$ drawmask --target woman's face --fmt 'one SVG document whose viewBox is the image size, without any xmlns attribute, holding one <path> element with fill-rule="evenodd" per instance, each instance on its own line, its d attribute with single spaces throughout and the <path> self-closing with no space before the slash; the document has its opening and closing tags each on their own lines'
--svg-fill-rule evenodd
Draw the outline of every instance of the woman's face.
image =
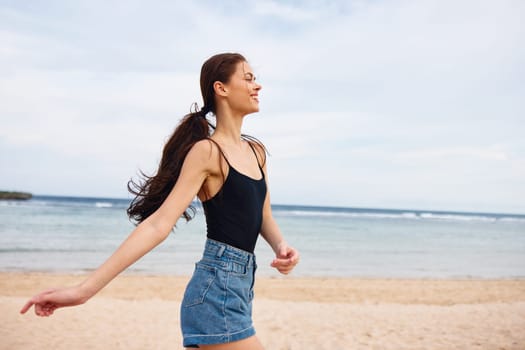
<svg viewBox="0 0 525 350">
<path fill-rule="evenodd" d="M 259 112 L 259 98 L 258 93 L 262 87 L 257 83 L 252 69 L 247 62 L 239 62 L 235 72 L 231 77 L 228 83 L 224 85 L 228 94 L 228 101 L 232 109 L 245 115 L 250 113 Z"/>
</svg>

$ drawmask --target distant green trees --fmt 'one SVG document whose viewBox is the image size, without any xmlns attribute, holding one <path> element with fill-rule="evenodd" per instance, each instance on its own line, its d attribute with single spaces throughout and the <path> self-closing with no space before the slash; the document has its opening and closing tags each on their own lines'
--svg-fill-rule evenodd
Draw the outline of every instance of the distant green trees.
<svg viewBox="0 0 525 350">
<path fill-rule="evenodd" d="M 32 198 L 32 194 L 31 193 L 23 192 L 16 192 L 4 191 L 0 191 L 0 200 L 5 199 L 9 199 L 26 200 Z"/>
</svg>

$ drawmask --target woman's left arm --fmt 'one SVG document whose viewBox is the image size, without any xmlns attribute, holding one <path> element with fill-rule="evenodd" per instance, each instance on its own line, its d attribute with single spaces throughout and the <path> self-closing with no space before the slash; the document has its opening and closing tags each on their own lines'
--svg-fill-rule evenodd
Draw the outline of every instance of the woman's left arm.
<svg viewBox="0 0 525 350">
<path fill-rule="evenodd" d="M 272 261 L 271 266 L 277 269 L 281 274 L 289 274 L 299 261 L 299 252 L 294 248 L 288 245 L 284 238 L 278 225 L 273 216 L 271 206 L 266 164 L 264 164 L 263 169 L 267 187 L 267 191 L 263 208 L 263 217 L 261 229 L 261 234 L 271 247 L 274 252 L 275 252 L 276 258 Z"/>
</svg>

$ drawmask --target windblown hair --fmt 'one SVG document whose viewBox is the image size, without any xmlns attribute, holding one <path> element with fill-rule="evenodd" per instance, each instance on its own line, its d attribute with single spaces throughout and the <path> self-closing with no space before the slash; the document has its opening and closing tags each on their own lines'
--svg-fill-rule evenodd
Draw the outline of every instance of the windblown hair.
<svg viewBox="0 0 525 350">
<path fill-rule="evenodd" d="M 179 178 L 183 163 L 188 153 L 195 143 L 204 139 L 208 139 L 219 147 L 214 141 L 209 138 L 215 126 L 207 120 L 207 116 L 210 112 L 216 114 L 215 95 L 213 84 L 217 81 L 227 83 L 235 71 L 238 63 L 247 61 L 244 57 L 237 53 L 223 53 L 211 57 L 202 66 L 200 76 L 200 86 L 204 104 L 200 111 L 195 103 L 191 112 L 183 117 L 164 147 L 159 167 L 155 175 L 149 176 L 140 171 L 141 178 L 137 183 L 132 178 L 128 183 L 128 189 L 135 197 L 127 210 L 129 218 L 139 224 L 156 211 L 163 203 Z M 188 221 L 192 219 L 195 213 L 195 209 L 191 204 L 185 211 L 182 216 Z M 256 143 L 266 152 L 264 145 L 256 139 L 247 135 L 242 135 L 248 142 Z"/>
</svg>

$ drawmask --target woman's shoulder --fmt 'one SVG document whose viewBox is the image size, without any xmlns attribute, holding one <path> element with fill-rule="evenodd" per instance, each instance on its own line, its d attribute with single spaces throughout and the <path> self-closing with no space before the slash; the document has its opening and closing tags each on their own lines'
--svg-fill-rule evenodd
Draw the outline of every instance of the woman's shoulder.
<svg viewBox="0 0 525 350">
<path fill-rule="evenodd" d="M 199 161 L 207 168 L 210 173 L 222 172 L 221 169 L 224 165 L 222 160 L 227 160 L 223 150 L 218 142 L 211 138 L 207 138 L 196 142 L 189 151 L 188 156 L 195 157 Z"/>
<path fill-rule="evenodd" d="M 210 160 L 215 159 L 220 155 L 220 150 L 218 144 L 210 138 L 206 138 L 196 142 L 191 148 L 188 154 L 197 157 L 201 158 L 203 160 Z"/>
</svg>

